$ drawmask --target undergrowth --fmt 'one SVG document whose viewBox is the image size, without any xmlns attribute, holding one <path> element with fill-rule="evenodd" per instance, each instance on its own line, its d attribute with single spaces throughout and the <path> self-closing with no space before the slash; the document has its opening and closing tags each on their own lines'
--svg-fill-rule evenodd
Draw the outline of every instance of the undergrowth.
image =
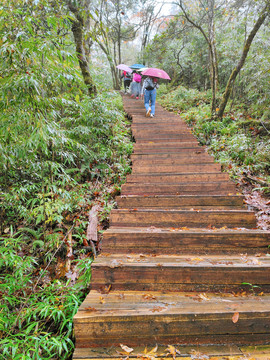
<svg viewBox="0 0 270 360">
<path fill-rule="evenodd" d="M 253 110 L 251 106 L 247 109 L 245 105 L 241 104 L 236 104 L 233 109 L 226 112 L 222 120 L 211 120 L 210 105 L 210 98 L 211 94 L 208 92 L 202 92 L 192 89 L 189 90 L 181 86 L 174 89 L 170 89 L 164 85 L 161 85 L 159 93 L 159 102 L 170 111 L 174 111 L 180 115 L 192 129 L 200 144 L 208 146 L 208 151 L 214 156 L 216 160 L 222 164 L 223 168 L 230 173 L 233 178 L 238 179 L 242 177 L 247 177 L 250 181 L 254 181 L 255 187 L 265 194 L 270 194 L 270 125 L 269 121 L 261 119 L 255 115 L 257 112 L 257 108 Z"/>
<path fill-rule="evenodd" d="M 0 173 L 1 181 L 1 193 L 0 282 L 0 359 L 24 360 L 70 359 L 74 348 L 73 317 L 88 292 L 91 278 L 91 264 L 95 252 L 99 250 L 99 241 L 92 246 L 88 241 L 86 232 L 89 221 L 89 212 L 94 205 L 98 205 L 98 214 L 99 224 L 97 230 L 100 235 L 108 223 L 108 215 L 115 204 L 114 198 L 119 192 L 126 175 L 130 170 L 129 156 L 132 150 L 129 121 L 123 115 L 121 97 L 115 93 L 107 93 L 90 100 L 82 95 L 80 101 L 71 99 L 65 111 L 68 116 L 61 118 L 61 127 L 65 131 L 67 138 L 76 141 L 76 146 L 66 142 L 54 147 L 50 146 L 52 138 L 59 135 L 52 131 L 51 123 L 43 123 L 43 134 L 52 132 L 53 136 L 35 143 L 42 144 L 42 148 L 51 166 L 39 166 L 41 160 L 28 148 L 32 133 L 26 128 L 20 139 L 10 143 L 5 159 L 12 154 L 12 163 Z M 19 152 L 15 151 L 19 144 L 25 156 L 25 166 L 21 165 L 22 159 Z M 57 154 L 57 150 L 62 151 L 66 145 L 67 160 Z M 8 116 L 4 119 L 10 123 L 10 137 L 15 134 Z M 14 128 L 18 124 L 15 117 Z M 61 163 L 61 168 L 57 167 L 57 162 Z"/>
</svg>

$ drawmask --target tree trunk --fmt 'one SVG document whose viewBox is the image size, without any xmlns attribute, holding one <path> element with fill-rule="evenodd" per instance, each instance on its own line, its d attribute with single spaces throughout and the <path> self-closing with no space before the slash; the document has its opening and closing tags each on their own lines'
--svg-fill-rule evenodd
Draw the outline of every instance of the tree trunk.
<svg viewBox="0 0 270 360">
<path fill-rule="evenodd" d="M 270 9 L 270 4 L 269 0 L 267 0 L 267 4 L 261 13 L 257 21 L 249 35 L 245 43 L 243 51 L 240 59 L 237 65 L 233 70 L 231 74 L 227 83 L 225 91 L 223 94 L 222 98 L 217 115 L 217 118 L 222 118 L 229 98 L 233 87 L 234 82 L 236 78 L 244 64 L 251 45 L 254 38 L 256 34 L 265 20 L 268 15 L 269 15 Z"/>
<path fill-rule="evenodd" d="M 205 39 L 209 49 L 210 57 L 210 80 L 211 84 L 212 94 L 211 115 L 212 114 L 211 118 L 214 118 L 216 114 L 216 94 L 218 83 L 217 59 L 216 54 L 215 37 L 214 16 L 215 0 L 209 0 L 208 5 L 210 9 L 208 13 L 208 36 L 202 27 L 202 26 L 196 23 L 190 16 L 186 11 L 183 2 L 183 0 L 179 0 L 179 5 L 183 13 L 183 14 L 187 21 L 200 31 Z"/>
<path fill-rule="evenodd" d="M 90 72 L 89 66 L 87 60 L 85 53 L 84 42 L 84 22 L 82 17 L 79 13 L 78 9 L 76 8 L 69 2 L 68 5 L 70 10 L 75 16 L 77 20 L 72 20 L 72 30 L 76 47 L 76 52 L 83 78 L 86 85 L 88 89 L 89 96 L 96 96 L 97 90 Z"/>
</svg>

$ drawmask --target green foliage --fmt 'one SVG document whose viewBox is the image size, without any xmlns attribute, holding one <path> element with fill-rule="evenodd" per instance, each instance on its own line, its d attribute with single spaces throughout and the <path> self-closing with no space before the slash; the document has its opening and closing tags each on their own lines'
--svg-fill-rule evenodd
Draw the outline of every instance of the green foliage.
<svg viewBox="0 0 270 360">
<path fill-rule="evenodd" d="M 27 360 L 59 358 L 68 359 L 73 349 L 72 334 L 73 329 L 72 320 L 83 298 L 83 294 L 80 290 L 89 284 L 91 271 L 91 258 L 85 258 L 80 260 L 77 265 L 79 280 L 76 286 L 69 281 L 65 283 L 58 280 L 52 280 L 49 272 L 37 266 L 38 260 L 30 256 L 25 255 L 25 243 L 20 232 L 6 238 L 1 238 L 0 281 L 1 304 L 0 309 L 0 352 L 7 359 L 23 359 Z M 34 286 L 33 279 L 36 283 Z"/>
<path fill-rule="evenodd" d="M 243 115 L 241 104 L 236 104 L 239 112 L 229 113 L 225 115 L 222 120 L 211 120 L 211 113 L 209 103 L 209 94 L 193 90 L 188 90 L 180 86 L 173 91 L 163 88 L 159 100 L 166 108 L 180 114 L 187 124 L 192 127 L 194 133 L 201 145 L 207 145 L 209 150 L 222 165 L 230 172 L 233 177 L 242 176 L 246 174 L 258 176 L 264 179 L 265 184 L 269 184 L 270 144 L 270 138 L 269 133 L 263 124 L 257 119 L 251 118 L 250 114 Z M 269 192 L 269 186 L 261 186 L 260 191 Z"/>
<path fill-rule="evenodd" d="M 199 1 L 194 1 L 192 6 L 189 1 L 185 0 L 181 2 L 194 23 L 199 26 L 193 27 L 184 17 L 179 6 L 174 7 L 175 11 L 170 22 L 159 31 L 147 48 L 147 57 L 148 65 L 164 68 L 171 76 L 173 85 L 181 85 L 203 91 L 211 88 L 210 75 L 211 66 L 208 45 L 203 35 L 198 28 L 204 29 L 204 34 L 209 38 L 210 18 L 212 19 L 211 6 L 203 7 Z M 246 7 L 244 3 L 236 5 L 220 1 L 216 1 L 213 11 L 213 17 L 214 27 L 213 32 L 218 68 L 218 86 L 221 93 L 225 90 L 227 82 L 232 71 L 240 59 L 243 46 L 250 31 L 265 3 L 264 1 L 253 2 L 252 7 Z M 253 106 L 253 114 L 259 117 L 264 116 L 267 120 L 269 105 L 270 93 L 269 50 L 268 41 L 270 32 L 267 20 L 254 38 L 244 66 L 235 82 L 231 96 L 235 101 L 233 105 L 239 101 L 244 103 L 247 108 Z M 189 106 L 182 108 L 187 110 Z"/>
<path fill-rule="evenodd" d="M 114 205 L 113 199 L 130 168 L 129 155 L 132 151 L 129 123 L 124 116 L 120 96 L 113 92 L 101 93 L 94 99 L 90 99 L 81 76 L 71 34 L 70 15 L 65 8 L 65 2 L 58 3 L 42 0 L 37 2 L 5 1 L 0 6 L 0 169 L 0 249 L 1 253 L 0 266 L 0 353 L 7 359 L 69 359 L 74 347 L 72 319 L 89 288 L 91 272 L 92 253 L 84 250 L 88 220 L 88 212 L 95 203 L 100 203 L 100 221 L 106 223 L 109 212 Z M 67 243 L 66 232 L 72 227 L 72 244 Z M 98 74 L 99 88 L 105 87 L 103 78 Z"/>
</svg>

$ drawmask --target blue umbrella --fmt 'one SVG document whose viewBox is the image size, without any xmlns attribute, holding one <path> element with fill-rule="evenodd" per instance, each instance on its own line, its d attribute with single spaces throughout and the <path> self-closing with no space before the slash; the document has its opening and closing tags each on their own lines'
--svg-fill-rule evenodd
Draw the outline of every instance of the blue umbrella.
<svg viewBox="0 0 270 360">
<path fill-rule="evenodd" d="M 129 67 L 132 69 L 140 69 L 145 67 L 145 65 L 141 64 L 133 64 L 133 65 Z"/>
</svg>

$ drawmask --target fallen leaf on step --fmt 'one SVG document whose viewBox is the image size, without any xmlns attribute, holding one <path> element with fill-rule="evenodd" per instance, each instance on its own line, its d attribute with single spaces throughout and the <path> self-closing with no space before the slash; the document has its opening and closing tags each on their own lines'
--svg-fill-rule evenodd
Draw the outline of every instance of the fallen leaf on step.
<svg viewBox="0 0 270 360">
<path fill-rule="evenodd" d="M 159 312 L 166 309 L 166 307 L 156 306 L 157 307 L 153 307 L 151 311 L 154 312 Z"/>
<path fill-rule="evenodd" d="M 98 311 L 97 310 L 97 309 L 92 307 L 88 307 L 84 309 L 87 311 L 94 312 Z"/>
<path fill-rule="evenodd" d="M 156 300 L 156 297 L 154 295 L 150 294 L 146 294 L 142 295 L 143 299 L 148 300 Z"/>
<path fill-rule="evenodd" d="M 198 297 L 203 300 L 208 301 L 210 300 L 204 292 L 203 294 L 199 294 Z"/>
<path fill-rule="evenodd" d="M 156 354 L 156 353 L 158 349 L 158 345 L 156 345 L 153 349 L 148 352 L 147 348 L 145 348 L 144 353 L 147 355 L 151 355 Z"/>
<path fill-rule="evenodd" d="M 105 301 L 104 297 L 100 296 L 99 299 L 101 304 L 104 304 L 105 302 Z"/>
<path fill-rule="evenodd" d="M 110 292 L 112 285 L 111 284 L 107 286 L 104 286 L 100 287 L 99 292 L 100 290 L 100 293 L 104 294 L 108 294 Z"/>
<path fill-rule="evenodd" d="M 191 261 L 200 262 L 204 261 L 204 259 L 197 257 L 195 258 L 191 258 Z"/>
<path fill-rule="evenodd" d="M 232 319 L 233 323 L 237 323 L 239 319 L 239 313 L 237 312 L 235 312 L 232 317 Z"/>
<path fill-rule="evenodd" d="M 133 352 L 134 349 L 122 344 L 120 344 L 120 346 L 126 353 L 127 354 L 131 354 L 129 353 Z"/>
<path fill-rule="evenodd" d="M 157 354 L 158 344 L 156 347 L 149 351 L 148 351 L 147 347 L 145 348 L 143 353 L 142 354 L 138 354 L 137 357 L 138 359 L 145 360 L 155 360 L 157 358 Z"/>
<path fill-rule="evenodd" d="M 167 353 L 166 356 L 171 355 L 172 355 L 173 359 L 177 358 L 176 357 L 176 354 L 181 355 L 181 352 L 178 350 L 173 346 L 172 345 L 168 345 L 167 350 L 166 348 Z"/>
</svg>

